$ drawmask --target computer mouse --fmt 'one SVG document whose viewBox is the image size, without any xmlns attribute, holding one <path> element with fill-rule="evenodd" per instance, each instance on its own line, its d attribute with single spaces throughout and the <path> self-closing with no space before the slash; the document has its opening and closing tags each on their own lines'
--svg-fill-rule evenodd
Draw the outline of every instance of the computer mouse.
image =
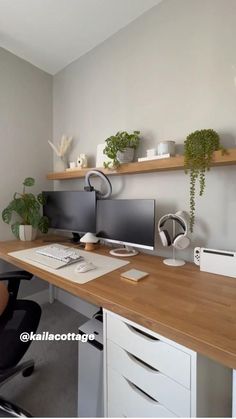
<svg viewBox="0 0 236 419">
<path fill-rule="evenodd" d="M 84 261 L 80 263 L 76 266 L 75 271 L 75 272 L 80 273 L 84 273 L 97 268 L 96 267 L 96 266 L 92 264 L 94 263 Z"/>
</svg>

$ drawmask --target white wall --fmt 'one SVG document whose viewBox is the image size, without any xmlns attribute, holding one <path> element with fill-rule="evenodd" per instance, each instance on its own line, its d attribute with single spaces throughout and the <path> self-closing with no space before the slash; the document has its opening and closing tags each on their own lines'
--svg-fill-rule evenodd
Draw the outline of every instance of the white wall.
<svg viewBox="0 0 236 419">
<path fill-rule="evenodd" d="M 171 139 L 182 145 L 187 134 L 197 129 L 212 128 L 218 131 L 225 146 L 235 147 L 236 125 L 236 4 L 235 0 L 165 0 L 98 47 L 70 65 L 54 77 L 54 139 L 58 139 L 64 133 L 75 136 L 75 146 L 71 154 L 71 161 L 82 151 L 90 156 L 90 167 L 95 164 L 96 145 L 118 130 L 140 129 L 143 137 L 139 155 L 146 149 L 155 146 L 161 140 Z M 218 248 L 235 249 L 236 214 L 236 167 L 213 168 L 208 176 L 205 196 L 196 202 L 197 219 L 192 247 L 202 245 Z M 121 198 L 156 198 L 158 217 L 167 212 L 182 209 L 188 209 L 189 181 L 183 171 L 111 177 L 115 196 Z M 83 181 L 56 182 L 56 188 L 66 189 L 83 188 Z M 192 248 L 186 251 L 185 257 L 192 260 Z M 170 253 L 164 251 L 158 242 L 158 254 Z"/>
<path fill-rule="evenodd" d="M 52 139 L 52 78 L 51 76 L 5 50 L 0 47 L 0 142 L 1 146 L 0 161 L 0 213 L 8 204 L 12 198 L 15 191 L 21 191 L 24 178 L 30 176 L 36 178 L 36 186 L 31 190 L 36 193 L 48 188 L 50 184 L 46 179 L 46 173 L 52 169 L 52 154 L 47 143 L 48 139 Z M 31 294 L 47 286 L 35 279 L 30 283 L 22 283 L 21 290 L 21 295 Z M 0 240 L 14 239 L 14 237 L 9 226 L 0 221 Z M 9 269 L 9 266 L 1 262 L 1 270 Z"/>
<path fill-rule="evenodd" d="M 0 212 L 6 207 L 12 198 L 15 191 L 21 192 L 22 188 L 22 183 L 25 177 L 31 176 L 36 179 L 36 185 L 32 191 L 39 192 L 48 187 L 49 183 L 46 179 L 46 174 L 52 167 L 52 154 L 47 142 L 52 136 L 52 78 L 51 76 L 5 50 L 0 47 L 0 141 L 1 145 L 0 162 Z M 12 239 L 13 236 L 8 225 L 0 222 L 0 240 Z"/>
</svg>

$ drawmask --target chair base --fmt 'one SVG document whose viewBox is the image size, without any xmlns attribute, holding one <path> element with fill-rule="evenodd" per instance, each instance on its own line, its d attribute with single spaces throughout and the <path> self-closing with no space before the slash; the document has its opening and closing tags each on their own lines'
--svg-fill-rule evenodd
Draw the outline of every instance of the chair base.
<svg viewBox="0 0 236 419">
<path fill-rule="evenodd" d="M 26 361 L 18 365 L 3 372 L 2 373 L 0 369 L 0 387 L 6 383 L 7 381 L 11 379 L 18 374 L 22 372 L 22 375 L 25 377 L 29 376 L 33 373 L 34 369 L 34 365 L 35 365 L 33 360 L 28 360 L 30 361 Z"/>
<path fill-rule="evenodd" d="M 18 365 L 3 372 L 0 371 L 0 387 L 4 385 L 6 382 L 10 380 L 15 376 L 20 373 L 25 377 L 29 376 L 33 373 L 34 369 L 34 365 L 35 365 L 33 360 L 29 360 L 22 363 Z M 0 397 L 0 417 L 33 417 L 29 413 L 12 403 Z"/>
<path fill-rule="evenodd" d="M 23 417 L 33 417 L 29 413 L 12 403 L 0 397 L 0 417 Z"/>
</svg>

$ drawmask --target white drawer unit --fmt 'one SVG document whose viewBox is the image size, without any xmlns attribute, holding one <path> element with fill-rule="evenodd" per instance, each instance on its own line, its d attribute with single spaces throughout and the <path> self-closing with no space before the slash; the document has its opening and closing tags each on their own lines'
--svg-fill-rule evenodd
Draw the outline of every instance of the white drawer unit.
<svg viewBox="0 0 236 419">
<path fill-rule="evenodd" d="M 110 391 L 108 400 L 108 404 L 111 405 L 111 411 L 109 407 L 109 417 L 112 417 L 112 413 L 116 415 L 117 413 L 121 414 L 121 417 L 148 417 L 161 418 L 176 417 L 176 415 L 171 412 L 162 405 L 157 401 L 146 394 L 140 389 L 127 379 L 110 368 L 108 372 L 108 384 Z M 114 412 L 113 410 L 113 400 L 116 400 L 115 405 L 119 404 L 120 408 Z"/>
<path fill-rule="evenodd" d="M 232 409 L 233 409 L 232 413 L 232 417 L 236 418 L 236 370 L 233 370 L 233 392 Z"/>
<path fill-rule="evenodd" d="M 121 418 L 126 416 L 122 413 L 122 409 L 120 404 L 115 404 L 117 403 L 112 402 L 109 407 L 109 417 L 112 418 Z"/>
<path fill-rule="evenodd" d="M 107 357 L 108 367 L 110 367 L 125 377 L 136 386 L 166 407 L 168 409 L 181 417 L 190 417 L 190 390 L 184 387 L 152 367 L 135 357 L 119 346 L 108 340 L 107 343 Z"/>
<path fill-rule="evenodd" d="M 149 332 L 144 332 L 140 329 L 114 316 L 107 316 L 107 335 L 109 339 L 125 349 L 132 354 L 146 362 L 151 366 L 188 388 L 190 388 L 190 363 L 191 359 L 190 355 L 183 351 L 178 349 L 174 346 L 166 343 Z"/>
<path fill-rule="evenodd" d="M 212 361 L 183 346 L 120 316 L 104 309 L 104 357 L 105 413 L 106 417 L 232 417 L 232 406 L 231 402 L 232 388 L 231 370 Z"/>
</svg>

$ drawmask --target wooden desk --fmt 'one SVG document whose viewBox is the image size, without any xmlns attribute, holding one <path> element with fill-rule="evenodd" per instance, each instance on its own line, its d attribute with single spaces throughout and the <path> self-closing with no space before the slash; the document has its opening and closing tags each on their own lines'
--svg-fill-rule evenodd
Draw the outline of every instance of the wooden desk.
<svg viewBox="0 0 236 419">
<path fill-rule="evenodd" d="M 112 311 L 138 323 L 160 334 L 209 357 L 231 368 L 236 369 L 236 279 L 200 272 L 198 267 L 190 263 L 178 268 L 168 267 L 163 264 L 161 258 L 142 254 L 129 259 L 131 263 L 128 268 L 137 268 L 149 272 L 149 276 L 137 284 L 120 278 L 120 272 L 127 270 L 127 266 L 83 285 L 76 284 L 63 279 L 54 274 L 50 274 L 42 268 L 37 268 L 27 263 L 18 261 L 7 253 L 45 244 L 41 240 L 29 243 L 17 241 L 0 242 L 0 258 L 32 273 L 54 285 L 63 289 L 92 303 Z M 97 253 L 108 255 L 108 249 L 97 249 Z"/>
</svg>

